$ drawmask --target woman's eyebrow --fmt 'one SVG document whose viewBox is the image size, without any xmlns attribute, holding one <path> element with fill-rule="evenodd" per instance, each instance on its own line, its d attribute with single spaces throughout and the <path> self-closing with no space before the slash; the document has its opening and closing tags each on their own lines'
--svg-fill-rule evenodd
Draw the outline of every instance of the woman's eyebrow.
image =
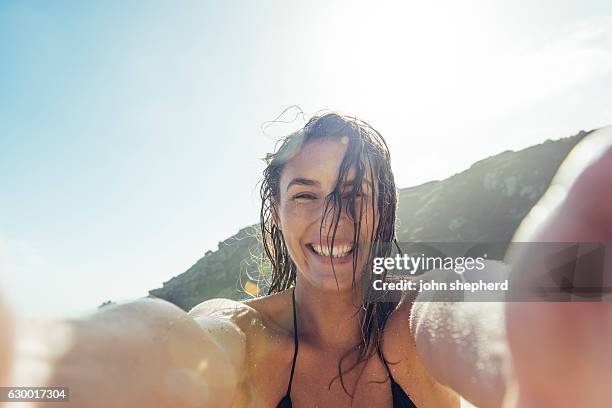
<svg viewBox="0 0 612 408">
<path fill-rule="evenodd" d="M 322 184 L 318 181 L 310 179 L 298 177 L 291 180 L 286 187 L 286 191 L 288 191 L 290 187 L 294 185 L 315 186 L 319 186 Z M 342 185 L 344 188 L 349 187 L 353 187 L 357 184 L 353 178 L 344 182 Z M 368 179 L 362 179 L 362 183 L 366 183 L 372 189 L 372 182 Z"/>
<path fill-rule="evenodd" d="M 353 187 L 357 184 L 354 179 L 350 180 L 347 180 L 347 181 L 343 183 L 343 187 Z M 362 183 L 364 183 L 371 188 L 372 188 L 372 182 L 368 179 L 364 179 L 366 178 L 362 179 Z"/>
<path fill-rule="evenodd" d="M 294 178 L 289 182 L 287 186 L 286 191 L 288 191 L 291 186 L 294 185 L 302 185 L 311 186 L 315 185 L 316 186 L 320 186 L 320 182 L 319 182 L 315 180 L 304 178 Z"/>
</svg>

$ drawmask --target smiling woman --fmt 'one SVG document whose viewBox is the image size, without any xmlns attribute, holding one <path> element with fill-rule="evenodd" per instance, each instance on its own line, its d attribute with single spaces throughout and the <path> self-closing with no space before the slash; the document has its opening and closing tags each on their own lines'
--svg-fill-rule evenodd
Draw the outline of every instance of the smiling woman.
<svg viewBox="0 0 612 408">
<path fill-rule="evenodd" d="M 287 137 L 277 152 L 268 156 L 268 164 L 261 189 L 262 198 L 261 228 L 264 245 L 273 267 L 271 292 L 287 289 L 291 283 L 282 278 L 291 278 L 297 270 L 319 270 L 313 266 L 319 263 L 330 264 L 333 274 L 324 273 L 324 279 L 334 282 L 334 289 L 346 288 L 346 280 L 336 274 L 345 270 L 360 271 L 368 255 L 364 244 L 382 240 L 389 242 L 394 238 L 395 209 L 396 205 L 395 186 L 390 167 L 389 153 L 381 136 L 365 123 L 353 118 L 349 119 L 335 114 L 312 118 L 302 130 Z M 274 262 L 281 257 L 293 262 Z M 345 269 L 335 270 L 338 265 L 345 265 Z M 354 283 L 352 275 L 348 285 Z M 376 185 L 373 189 L 372 180 L 376 180 Z"/>
<path fill-rule="evenodd" d="M 332 113 L 312 118 L 303 129 L 287 137 L 277 152 L 269 156 L 262 186 L 261 232 L 265 252 L 272 266 L 270 297 L 261 303 L 275 302 L 275 293 L 281 295 L 292 286 L 301 315 L 308 318 L 299 330 L 313 340 L 312 356 L 303 356 L 317 362 L 329 346 L 339 355 L 335 375 L 331 369 L 302 375 L 308 377 L 305 384 L 312 383 L 311 377 L 328 378 L 327 391 L 329 395 L 308 393 L 296 398 L 306 402 L 327 401 L 342 404 L 354 399 L 355 394 L 367 388 L 359 382 L 363 374 L 372 381 L 377 375 L 371 362 L 373 356 L 386 367 L 381 347 L 385 325 L 396 304 L 364 301 L 362 287 L 373 288 L 364 280 L 371 276 L 365 273 L 375 257 L 388 255 L 389 247 L 381 244 L 395 241 L 396 192 L 389 152 L 381 135 L 366 123 L 358 119 Z M 411 400 L 389 374 L 394 405 L 414 406 Z M 350 377 L 345 375 L 360 367 L 360 375 Z M 285 404 L 291 401 L 290 386 L 284 398 Z M 260 301 L 256 299 L 248 303 L 258 310 Z M 343 370 L 342 363 L 349 358 L 348 369 Z M 372 403 L 379 400 L 368 394 L 367 399 Z M 339 380 L 339 388 L 332 389 L 335 380 Z M 299 338 L 294 331 L 296 346 Z M 335 395 L 339 389 L 345 393 Z"/>
</svg>

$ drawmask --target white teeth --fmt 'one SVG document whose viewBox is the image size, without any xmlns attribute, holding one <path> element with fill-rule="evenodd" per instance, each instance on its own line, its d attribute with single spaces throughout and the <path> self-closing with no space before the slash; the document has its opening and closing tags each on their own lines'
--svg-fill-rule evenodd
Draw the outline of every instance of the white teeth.
<svg viewBox="0 0 612 408">
<path fill-rule="evenodd" d="M 352 246 L 348 245 L 337 245 L 333 247 L 333 257 L 340 257 L 344 256 L 352 250 Z M 322 247 L 316 244 L 312 244 L 313 249 L 318 255 L 325 256 L 330 256 L 330 248 L 326 246 Z"/>
</svg>

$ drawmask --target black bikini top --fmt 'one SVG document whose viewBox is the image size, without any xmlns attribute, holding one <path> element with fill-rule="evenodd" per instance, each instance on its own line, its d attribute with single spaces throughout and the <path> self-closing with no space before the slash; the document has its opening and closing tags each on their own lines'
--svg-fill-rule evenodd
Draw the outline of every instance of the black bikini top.
<svg viewBox="0 0 612 408">
<path fill-rule="evenodd" d="M 294 352 L 290 377 L 286 394 L 280 401 L 277 406 L 277 408 L 292 408 L 292 403 L 290 395 L 292 383 L 296 362 L 298 350 L 298 342 L 297 325 L 295 301 L 295 286 L 292 292 L 293 315 L 294 333 Z M 389 374 L 391 382 L 391 389 L 393 401 L 393 408 L 417 408 L 416 406 L 404 391 L 399 384 L 395 382 L 387 364 L 383 356 L 383 362 Z"/>
</svg>

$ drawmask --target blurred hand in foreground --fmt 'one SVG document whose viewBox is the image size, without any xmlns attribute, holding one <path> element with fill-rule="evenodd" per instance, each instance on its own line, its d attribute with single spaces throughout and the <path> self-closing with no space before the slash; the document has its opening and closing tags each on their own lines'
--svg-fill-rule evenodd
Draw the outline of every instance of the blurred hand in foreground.
<svg viewBox="0 0 612 408">
<path fill-rule="evenodd" d="M 612 407 L 612 352 L 612 301 L 581 301 L 575 297 L 571 302 L 514 302 L 506 304 L 506 321 L 514 378 L 503 407 L 537 408 L 542 407 L 580 407 L 601 408 Z M 612 240 L 612 128 L 608 127 L 594 132 L 579 143 L 565 160 L 547 192 L 522 223 L 513 240 L 519 242 L 605 242 L 609 253 Z M 549 272 L 538 265 L 535 254 L 519 250 L 509 259 L 515 267 L 512 273 L 527 286 L 534 284 Z M 603 286 L 611 284 L 612 256 L 608 253 L 604 273 Z M 582 270 L 577 273 L 596 274 L 596 270 Z"/>
</svg>

